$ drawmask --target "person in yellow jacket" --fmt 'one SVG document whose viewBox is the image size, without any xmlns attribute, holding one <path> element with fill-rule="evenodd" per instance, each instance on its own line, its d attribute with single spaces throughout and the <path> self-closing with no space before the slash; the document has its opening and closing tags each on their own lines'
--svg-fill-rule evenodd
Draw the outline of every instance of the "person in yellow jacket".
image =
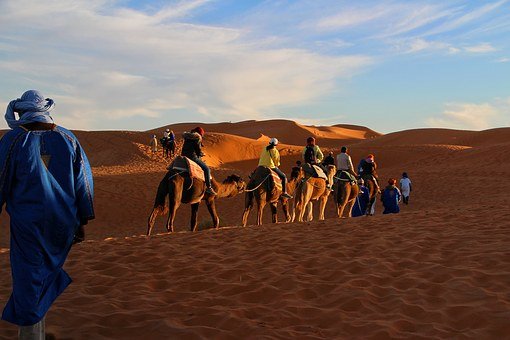
<svg viewBox="0 0 510 340">
<path fill-rule="evenodd" d="M 278 145 L 278 139 L 274 138 L 271 138 L 268 146 L 264 147 L 260 156 L 259 161 L 259 166 L 264 166 L 269 168 L 276 172 L 282 181 L 282 186 L 283 192 L 281 196 L 287 198 L 291 198 L 293 197 L 286 192 L 286 187 L 287 179 L 285 173 L 281 171 L 278 167 L 280 164 L 280 155 L 277 149 L 276 150 L 276 145 Z"/>
</svg>

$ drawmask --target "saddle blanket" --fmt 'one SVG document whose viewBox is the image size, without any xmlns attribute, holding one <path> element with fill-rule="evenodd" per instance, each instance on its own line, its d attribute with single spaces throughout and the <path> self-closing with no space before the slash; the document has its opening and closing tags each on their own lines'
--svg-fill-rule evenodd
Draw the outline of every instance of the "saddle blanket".
<svg viewBox="0 0 510 340">
<path fill-rule="evenodd" d="M 189 158 L 182 156 L 177 156 L 173 162 L 167 167 L 168 170 L 173 169 L 180 171 L 187 172 L 191 178 L 199 179 L 200 180 L 205 181 L 205 177 L 204 172 L 200 166 Z"/>
</svg>

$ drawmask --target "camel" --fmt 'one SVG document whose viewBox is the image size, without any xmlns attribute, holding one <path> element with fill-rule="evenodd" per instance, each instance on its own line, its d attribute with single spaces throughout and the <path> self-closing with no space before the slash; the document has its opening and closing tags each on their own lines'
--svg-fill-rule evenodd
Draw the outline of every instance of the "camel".
<svg viewBox="0 0 510 340">
<path fill-rule="evenodd" d="M 299 166 L 292 167 L 290 178 L 287 183 L 287 192 L 292 196 L 294 195 L 297 185 L 302 178 L 302 173 Z M 286 223 L 295 221 L 294 198 L 290 199 L 284 197 L 280 197 L 280 201 L 282 205 L 283 211 L 286 218 Z"/>
<path fill-rule="evenodd" d="M 246 226 L 249 214 L 254 204 L 254 199 L 256 202 L 258 207 L 257 212 L 257 225 L 262 225 L 263 209 L 268 202 L 270 204 L 272 216 L 272 222 L 277 224 L 277 204 L 282 192 L 280 188 L 272 184 L 271 178 L 271 171 L 268 167 L 260 166 L 255 169 L 247 186 L 245 200 L 245 208 L 243 213 L 242 222 L 243 226 Z M 287 210 L 286 219 L 290 219 L 290 215 Z"/>
<path fill-rule="evenodd" d="M 326 205 L 330 192 L 326 187 L 326 181 L 321 178 L 315 178 L 308 174 L 305 174 L 303 169 L 301 169 L 302 180 L 298 183 L 295 194 L 295 211 L 298 221 L 302 222 L 304 218 L 306 209 L 307 222 L 313 220 L 313 210 L 312 201 L 318 200 L 320 204 L 319 213 L 319 220 L 324 220 L 324 213 Z M 332 179 L 336 171 L 336 167 L 333 165 L 328 165 L 326 174 L 329 179 L 330 183 L 332 183 Z"/>
<path fill-rule="evenodd" d="M 335 203 L 337 208 L 338 217 L 342 218 L 351 217 L 352 208 L 354 204 L 359 193 L 359 187 L 357 183 L 348 180 L 337 178 L 334 188 Z"/>
<path fill-rule="evenodd" d="M 219 219 L 215 205 L 215 200 L 221 198 L 233 197 L 244 191 L 245 187 L 245 183 L 242 178 L 234 174 L 229 176 L 221 183 L 213 179 L 211 183 L 213 188 L 217 193 L 216 197 L 205 192 L 205 184 L 202 180 L 196 179 L 190 180 L 188 175 L 181 175 L 181 171 L 174 169 L 170 169 L 165 175 L 159 184 L 155 200 L 154 207 L 148 219 L 148 225 L 147 236 L 150 236 L 152 230 L 158 215 L 163 215 L 169 213 L 166 226 L 167 231 L 174 232 L 174 221 L 177 210 L 181 203 L 187 203 L 191 204 L 191 218 L 190 227 L 191 231 L 196 231 L 197 227 L 197 215 L 200 202 L 204 200 L 212 219 L 214 228 L 219 228 Z M 169 199 L 167 208 L 165 202 L 167 195 Z"/>
</svg>

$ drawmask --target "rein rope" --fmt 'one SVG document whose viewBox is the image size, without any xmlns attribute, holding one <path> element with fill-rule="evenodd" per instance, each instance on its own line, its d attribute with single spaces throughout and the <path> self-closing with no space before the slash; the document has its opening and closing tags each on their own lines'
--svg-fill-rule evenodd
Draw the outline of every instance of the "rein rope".
<svg viewBox="0 0 510 340">
<path fill-rule="evenodd" d="M 255 188 L 250 189 L 246 189 L 243 191 L 247 192 L 251 192 L 257 190 L 269 177 L 270 175 L 271 177 L 271 173 L 265 177 Z"/>
</svg>

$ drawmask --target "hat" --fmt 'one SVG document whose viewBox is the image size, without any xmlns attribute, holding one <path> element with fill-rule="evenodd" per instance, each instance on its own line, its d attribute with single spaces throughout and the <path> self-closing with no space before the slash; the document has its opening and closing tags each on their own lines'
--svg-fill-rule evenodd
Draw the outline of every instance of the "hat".
<svg viewBox="0 0 510 340">
<path fill-rule="evenodd" d="M 190 131 L 192 132 L 196 132 L 202 136 L 203 137 L 205 133 L 205 130 L 204 129 L 200 127 L 197 127 L 192 130 Z"/>
<path fill-rule="evenodd" d="M 278 139 L 273 137 L 273 138 L 270 139 L 269 144 L 278 145 L 279 142 Z"/>
</svg>

